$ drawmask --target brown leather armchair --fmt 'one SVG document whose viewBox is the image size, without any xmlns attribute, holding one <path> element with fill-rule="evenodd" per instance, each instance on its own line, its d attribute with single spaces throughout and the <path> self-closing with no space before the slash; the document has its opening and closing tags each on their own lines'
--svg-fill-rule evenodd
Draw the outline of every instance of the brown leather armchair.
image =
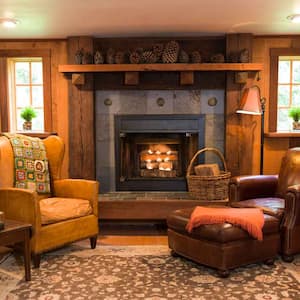
<svg viewBox="0 0 300 300">
<path fill-rule="evenodd" d="M 234 207 L 262 207 L 265 213 L 277 217 L 281 222 L 281 252 L 282 258 L 286 261 L 292 261 L 294 254 L 300 253 L 300 148 L 291 148 L 286 153 L 282 160 L 279 175 L 238 176 L 231 179 L 229 187 L 229 197 L 230 205 Z"/>
<path fill-rule="evenodd" d="M 8 139 L 4 136 L 0 136 L 0 211 L 4 211 L 6 218 L 18 220 L 32 224 L 31 250 L 35 267 L 39 267 L 41 253 L 57 248 L 69 243 L 86 238 L 90 238 L 91 249 L 96 247 L 98 231 L 98 191 L 99 185 L 97 181 L 76 179 L 61 179 L 60 176 L 61 167 L 64 154 L 64 144 L 61 138 L 53 135 L 43 140 L 46 150 L 49 165 L 51 184 L 51 194 L 37 194 L 36 192 L 26 189 L 14 188 L 14 160 L 12 147 Z M 60 204 L 60 208 L 66 209 L 66 214 L 69 207 L 67 203 L 71 204 L 77 202 L 72 207 L 77 214 L 51 222 L 43 222 L 42 205 L 50 211 L 56 208 L 52 206 L 56 200 Z M 88 213 L 78 216 L 78 206 L 76 206 L 80 201 L 88 206 Z"/>
</svg>

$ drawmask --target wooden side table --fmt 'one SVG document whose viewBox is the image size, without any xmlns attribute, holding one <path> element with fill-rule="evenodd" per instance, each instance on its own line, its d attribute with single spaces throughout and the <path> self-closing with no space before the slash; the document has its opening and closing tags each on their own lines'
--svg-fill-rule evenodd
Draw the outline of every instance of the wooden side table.
<svg viewBox="0 0 300 300">
<path fill-rule="evenodd" d="M 18 221 L 5 219 L 4 224 L 5 228 L 2 230 L 0 230 L 0 246 L 7 246 L 19 243 L 23 245 L 24 262 L 25 270 L 25 279 L 30 282 L 31 278 L 31 273 L 30 269 L 31 265 L 30 240 L 31 225 Z"/>
</svg>

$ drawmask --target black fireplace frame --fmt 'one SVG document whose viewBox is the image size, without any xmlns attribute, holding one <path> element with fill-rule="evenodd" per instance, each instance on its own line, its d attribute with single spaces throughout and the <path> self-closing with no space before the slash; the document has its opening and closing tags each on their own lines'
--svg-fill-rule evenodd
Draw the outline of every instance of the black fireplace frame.
<svg viewBox="0 0 300 300">
<path fill-rule="evenodd" d="M 197 143 L 198 141 L 197 149 L 203 148 L 205 143 L 205 114 L 168 114 L 148 115 L 114 115 L 115 133 L 115 144 L 116 190 L 119 191 L 186 191 L 187 189 L 185 177 L 161 179 L 161 178 L 142 179 L 136 178 L 122 178 L 120 163 L 121 159 L 121 138 L 130 133 L 179 133 L 184 134 L 187 136 L 195 134 L 198 134 Z"/>
</svg>

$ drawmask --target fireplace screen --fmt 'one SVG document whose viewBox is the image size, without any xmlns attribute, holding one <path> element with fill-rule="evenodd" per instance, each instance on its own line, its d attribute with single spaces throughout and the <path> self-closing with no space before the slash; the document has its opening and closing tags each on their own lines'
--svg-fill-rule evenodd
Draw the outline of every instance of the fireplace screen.
<svg viewBox="0 0 300 300">
<path fill-rule="evenodd" d="M 203 118 L 183 116 L 168 116 L 164 115 L 156 116 L 147 115 L 142 117 L 134 116 L 117 116 L 116 121 L 116 186 L 117 190 L 129 191 L 164 191 L 162 190 L 182 191 L 186 190 L 186 170 L 190 161 L 194 154 L 202 144 L 203 138 Z M 182 130 L 183 124 L 188 130 Z M 195 124 L 192 128 L 190 124 Z"/>
</svg>

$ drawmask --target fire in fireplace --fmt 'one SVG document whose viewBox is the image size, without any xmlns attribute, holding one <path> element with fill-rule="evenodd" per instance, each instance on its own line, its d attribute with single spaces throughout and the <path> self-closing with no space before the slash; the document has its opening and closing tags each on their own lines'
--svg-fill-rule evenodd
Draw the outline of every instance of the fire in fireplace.
<svg viewBox="0 0 300 300">
<path fill-rule="evenodd" d="M 165 144 L 152 144 L 152 143 L 148 145 L 142 146 L 139 152 L 139 171 L 141 177 L 163 177 L 161 178 L 169 177 L 173 177 L 180 176 L 179 163 L 179 152 L 176 148 L 171 145 Z"/>
<path fill-rule="evenodd" d="M 170 190 L 175 191 L 182 191 L 186 190 L 186 184 L 185 175 L 188 164 L 195 152 L 200 148 L 204 146 L 204 115 L 118 115 L 115 116 L 116 174 L 116 189 L 120 191 L 130 190 L 131 191 L 153 191 L 157 190 L 164 191 Z"/>
</svg>

